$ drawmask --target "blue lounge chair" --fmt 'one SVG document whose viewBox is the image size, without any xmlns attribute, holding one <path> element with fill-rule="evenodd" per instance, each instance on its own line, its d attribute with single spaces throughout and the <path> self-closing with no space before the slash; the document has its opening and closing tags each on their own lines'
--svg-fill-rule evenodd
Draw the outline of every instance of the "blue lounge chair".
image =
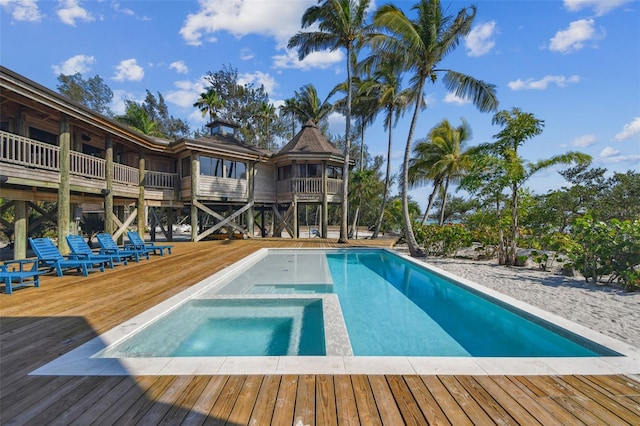
<svg viewBox="0 0 640 426">
<path fill-rule="evenodd" d="M 149 253 L 144 250 L 140 250 L 129 248 L 122 248 L 118 246 L 109 233 L 99 233 L 96 237 L 98 243 L 101 247 L 100 254 L 113 254 L 127 256 L 132 256 L 135 261 L 138 262 L 140 257 L 143 256 L 149 259 Z"/>
<path fill-rule="evenodd" d="M 158 251 L 161 256 L 165 255 L 164 254 L 164 250 L 167 250 L 170 255 L 172 253 L 172 245 L 157 245 L 153 243 L 147 243 L 142 239 L 138 233 L 130 230 L 127 234 L 130 243 L 124 247 L 129 248 L 141 250 L 144 250 L 150 253 L 157 254 Z"/>
<path fill-rule="evenodd" d="M 66 237 L 68 245 L 73 255 L 83 256 L 82 258 L 89 260 L 103 261 L 107 261 L 110 268 L 113 269 L 115 264 L 123 263 L 124 265 L 128 265 L 127 256 L 115 254 L 108 255 L 108 254 L 95 254 L 81 235 L 70 235 Z"/>
<path fill-rule="evenodd" d="M 76 255 L 69 255 L 63 256 L 50 238 L 29 238 L 29 242 L 31 247 L 38 257 L 38 265 L 47 267 L 51 270 L 55 269 L 58 276 L 62 276 L 65 269 L 75 269 L 84 276 L 88 276 L 89 271 L 104 271 L 104 265 L 107 261 L 86 260 Z"/>
<path fill-rule="evenodd" d="M 6 294 L 12 294 L 14 285 L 12 281 L 17 281 L 17 286 L 24 286 L 32 283 L 36 287 L 40 287 L 40 275 L 46 271 L 40 271 L 37 269 L 38 261 L 35 259 L 26 259 L 22 260 L 5 261 L 3 265 L 0 265 L 0 282 L 5 283 L 5 290 Z M 8 267 L 13 264 L 19 265 L 17 269 L 14 267 Z M 31 268 L 27 270 L 26 267 L 28 264 L 32 264 Z"/>
</svg>

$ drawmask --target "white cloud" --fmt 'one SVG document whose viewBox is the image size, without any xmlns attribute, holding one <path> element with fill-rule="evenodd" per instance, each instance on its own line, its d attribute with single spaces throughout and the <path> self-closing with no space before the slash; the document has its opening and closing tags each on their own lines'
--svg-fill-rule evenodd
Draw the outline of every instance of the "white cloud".
<svg viewBox="0 0 640 426">
<path fill-rule="evenodd" d="M 40 22 L 43 16 L 35 0 L 0 0 L 0 5 L 4 7 L 11 15 L 13 19 L 17 21 L 36 22 Z"/>
<path fill-rule="evenodd" d="M 593 9 L 596 16 L 601 16 L 627 3 L 631 2 L 631 0 L 564 0 L 564 5 L 567 10 L 574 12 L 587 8 Z"/>
<path fill-rule="evenodd" d="M 593 19 L 582 19 L 580 20 L 571 22 L 566 30 L 558 31 L 554 37 L 550 41 L 549 50 L 565 54 L 582 49 L 588 41 L 594 42 L 603 38 L 604 38 L 605 34 L 604 30 L 596 31 L 594 27 L 595 23 Z"/>
<path fill-rule="evenodd" d="M 621 141 L 629 139 L 636 136 L 640 135 L 640 117 L 635 117 L 629 124 L 625 124 L 622 131 L 615 135 L 614 140 L 617 141 Z"/>
<path fill-rule="evenodd" d="M 253 59 L 255 55 L 253 51 L 249 48 L 244 48 L 240 50 L 240 59 L 244 61 Z"/>
<path fill-rule="evenodd" d="M 601 151 L 600 156 L 602 158 L 607 158 L 617 156 L 620 152 L 619 150 L 615 150 L 614 148 L 607 146 Z"/>
<path fill-rule="evenodd" d="M 548 75 L 539 80 L 529 79 L 524 80 L 518 79 L 518 80 L 509 82 L 508 85 L 513 91 L 526 90 L 545 90 L 550 84 L 554 84 L 560 87 L 565 87 L 569 84 L 580 82 L 580 77 L 577 75 L 573 75 L 569 77 Z"/>
<path fill-rule="evenodd" d="M 58 75 L 62 74 L 67 75 L 72 75 L 76 73 L 85 74 L 89 72 L 91 68 L 90 66 L 95 63 L 95 57 L 86 55 L 77 55 L 70 58 L 58 65 L 53 65 L 52 68 L 55 74 Z"/>
<path fill-rule="evenodd" d="M 169 91 L 165 96 L 166 101 L 184 108 L 191 108 L 200 96 L 200 94 L 206 91 L 207 84 L 203 76 L 195 81 L 177 81 L 174 83 L 176 90 Z"/>
<path fill-rule="evenodd" d="M 327 118 L 328 124 L 328 128 L 330 133 L 342 137 L 344 136 L 346 128 L 346 117 L 341 114 L 336 112 L 332 112 Z"/>
<path fill-rule="evenodd" d="M 461 105 L 469 104 L 472 101 L 456 96 L 454 93 L 448 92 L 444 99 L 444 102 L 447 103 Z"/>
<path fill-rule="evenodd" d="M 117 81 L 139 81 L 143 79 L 144 75 L 144 69 L 138 65 L 136 59 L 132 59 L 122 60 L 116 67 L 116 73 L 113 79 Z"/>
<path fill-rule="evenodd" d="M 242 85 L 249 84 L 253 84 L 257 86 L 263 85 L 265 90 L 268 94 L 272 94 L 277 86 L 277 83 L 273 77 L 267 73 L 257 71 L 253 73 L 245 73 L 238 75 L 238 84 Z"/>
<path fill-rule="evenodd" d="M 116 2 L 115 1 L 112 5 L 113 9 L 118 12 L 129 16 L 135 16 L 135 12 L 132 9 L 124 7 L 121 7 L 120 3 Z"/>
<path fill-rule="evenodd" d="M 304 70 L 317 69 L 315 68 L 326 69 L 336 64 L 341 64 L 344 57 L 343 52 L 339 50 L 331 51 L 312 52 L 301 61 L 298 58 L 298 53 L 293 50 L 287 50 L 285 54 L 273 56 L 274 64 L 274 68 L 294 68 Z"/>
<path fill-rule="evenodd" d="M 316 0 L 302 0 L 278 2 L 276 8 L 272 2 L 264 1 L 220 0 L 199 0 L 200 9 L 197 13 L 189 14 L 179 32 L 187 44 L 194 45 L 202 45 L 202 36 L 219 31 L 226 31 L 238 37 L 250 34 L 257 34 L 275 38 L 279 43 L 283 44 L 300 29 L 300 19 L 305 10 L 310 6 L 315 4 Z"/>
<path fill-rule="evenodd" d="M 78 0 L 59 0 L 58 4 L 58 8 L 56 12 L 61 21 L 66 24 L 73 26 L 75 26 L 77 20 L 88 22 L 94 21 L 95 19 L 87 10 L 81 7 Z"/>
<path fill-rule="evenodd" d="M 597 143 L 597 139 L 595 135 L 591 134 L 587 134 L 578 137 L 571 142 L 571 146 L 578 147 L 586 147 L 591 146 Z"/>
<path fill-rule="evenodd" d="M 170 64 L 168 68 L 175 70 L 177 73 L 182 74 L 187 74 L 188 72 L 188 68 L 184 61 L 180 60 L 179 61 L 175 61 Z"/>
<path fill-rule="evenodd" d="M 467 54 L 470 56 L 475 57 L 481 56 L 487 54 L 495 45 L 495 41 L 494 37 L 496 29 L 496 25 L 495 20 L 475 26 L 465 39 L 465 46 L 467 50 Z"/>
</svg>

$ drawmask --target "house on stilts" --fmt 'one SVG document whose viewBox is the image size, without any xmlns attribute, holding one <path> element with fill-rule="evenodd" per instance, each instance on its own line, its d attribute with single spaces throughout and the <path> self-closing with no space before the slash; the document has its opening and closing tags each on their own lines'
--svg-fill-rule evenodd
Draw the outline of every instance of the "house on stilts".
<svg viewBox="0 0 640 426">
<path fill-rule="evenodd" d="M 91 110 L 0 65 L 0 196 L 3 200 L 0 214 L 13 207 L 13 223 L 0 218 L 6 234 L 13 234 L 13 259 L 26 257 L 28 235 L 46 219 L 55 222 L 61 251 L 68 252 L 64 236 L 79 233 L 78 223 L 89 214 L 100 215 L 104 221 L 104 230 L 118 239 L 133 225 L 142 236 L 146 226 L 150 229 L 152 241 L 160 231 L 171 242 L 178 217 L 182 217 L 190 227 L 190 241 L 222 236 L 226 238 L 250 238 L 287 235 L 294 238 L 299 236 L 299 207 L 313 205 L 318 213 L 316 234 L 326 238 L 328 226 L 328 205 L 341 202 L 343 154 L 323 136 L 314 123 L 308 121 L 293 139 L 276 153 L 242 143 L 237 136 L 238 124 L 219 119 L 209 124 L 210 134 L 199 138 L 183 138 L 173 141 L 147 136 Z M 43 209 L 38 201 L 46 201 L 51 208 Z"/>
</svg>

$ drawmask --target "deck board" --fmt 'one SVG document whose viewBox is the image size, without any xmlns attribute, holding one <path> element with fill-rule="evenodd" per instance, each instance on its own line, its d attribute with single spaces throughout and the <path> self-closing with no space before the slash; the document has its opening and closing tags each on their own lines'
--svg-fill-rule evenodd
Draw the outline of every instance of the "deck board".
<svg viewBox="0 0 640 426">
<path fill-rule="evenodd" d="M 12 296 L 0 294 L 0 424 L 21 424 L 84 425 L 96 422 L 102 424 L 295 424 L 316 425 L 449 424 L 640 424 L 640 382 L 628 376 L 448 376 L 358 375 L 219 375 L 83 377 L 29 376 L 31 371 L 264 247 L 345 247 L 327 239 L 301 240 L 270 239 L 266 240 L 212 241 L 175 244 L 174 254 L 133 263 L 87 277 L 67 275 L 63 277 L 43 276 L 41 288 L 27 287 L 16 290 Z M 390 241 L 360 240 L 352 244 L 390 246 Z"/>
</svg>

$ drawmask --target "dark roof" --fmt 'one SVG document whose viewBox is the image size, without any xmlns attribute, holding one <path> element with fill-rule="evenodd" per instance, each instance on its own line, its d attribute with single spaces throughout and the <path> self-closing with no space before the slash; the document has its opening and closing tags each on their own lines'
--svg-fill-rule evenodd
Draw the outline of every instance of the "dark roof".
<svg viewBox="0 0 640 426">
<path fill-rule="evenodd" d="M 331 154 L 340 156 L 344 155 L 333 144 L 329 142 L 325 136 L 321 133 L 316 124 L 309 120 L 302 127 L 301 131 L 275 155 L 279 156 L 287 154 Z"/>
</svg>

